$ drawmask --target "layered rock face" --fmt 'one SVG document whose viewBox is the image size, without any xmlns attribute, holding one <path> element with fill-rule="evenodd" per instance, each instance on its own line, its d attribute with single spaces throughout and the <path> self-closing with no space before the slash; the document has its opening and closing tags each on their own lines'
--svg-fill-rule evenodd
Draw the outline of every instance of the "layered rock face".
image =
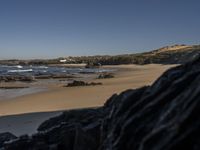
<svg viewBox="0 0 200 150">
<path fill-rule="evenodd" d="M 32 136 L 33 137 L 24 136 L 13 142 L 4 144 L 2 149 L 11 150 L 73 150 L 180 150 L 184 149 L 195 150 L 200 149 L 200 59 L 199 59 L 187 64 L 173 68 L 165 72 L 153 85 L 134 90 L 128 90 L 118 95 L 114 95 L 107 101 L 103 107 L 74 110 L 65 112 L 60 116 L 50 119 L 42 124 L 38 129 L 38 133 Z"/>
</svg>

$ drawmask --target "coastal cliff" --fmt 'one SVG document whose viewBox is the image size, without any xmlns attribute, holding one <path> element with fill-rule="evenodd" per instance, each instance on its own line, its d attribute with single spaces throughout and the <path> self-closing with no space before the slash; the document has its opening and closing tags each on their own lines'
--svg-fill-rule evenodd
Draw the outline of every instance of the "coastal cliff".
<svg viewBox="0 0 200 150">
<path fill-rule="evenodd" d="M 120 95 L 114 94 L 102 107 L 72 110 L 67 111 L 57 117 L 49 119 L 40 125 L 38 129 L 38 133 L 31 136 L 23 136 L 19 137 L 13 141 L 5 142 L 1 147 L 2 150 L 58 150 L 66 149 L 73 150 L 156 150 L 167 150 L 188 149 L 193 150 L 200 149 L 200 116 L 199 118 L 200 110 L 200 58 L 186 64 L 178 66 L 167 71 L 155 81 L 152 85 L 133 90 L 128 90 L 121 93 Z"/>
</svg>

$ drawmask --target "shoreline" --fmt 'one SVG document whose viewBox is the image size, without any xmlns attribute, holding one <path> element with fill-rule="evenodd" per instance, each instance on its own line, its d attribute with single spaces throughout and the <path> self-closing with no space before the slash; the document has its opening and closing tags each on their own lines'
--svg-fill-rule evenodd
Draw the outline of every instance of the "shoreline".
<svg viewBox="0 0 200 150">
<path fill-rule="evenodd" d="M 102 82 L 103 85 L 92 86 L 82 87 L 83 86 L 77 87 L 62 87 L 64 83 L 56 84 L 57 85 L 52 84 L 48 86 L 46 91 L 42 91 L 35 93 L 25 95 L 0 101 L 0 116 L 10 115 L 15 114 L 28 113 L 46 111 L 54 111 L 68 109 L 88 107 L 92 107 L 99 106 L 103 105 L 106 100 L 115 93 L 119 93 L 118 94 L 127 89 L 131 89 L 138 88 L 142 86 L 149 85 L 159 76 L 167 69 L 176 65 L 158 65 L 153 64 L 149 65 L 145 65 L 141 66 L 137 65 L 128 65 L 108 66 L 104 66 L 105 69 L 111 68 L 118 69 L 115 73 L 115 77 L 108 79 L 95 79 L 94 76 L 88 79 L 90 82 Z"/>
<path fill-rule="evenodd" d="M 115 73 L 114 78 L 106 79 L 96 79 L 92 78 L 91 82 L 102 82 L 104 85 L 77 87 L 63 87 L 60 85 L 53 85 L 49 86 L 48 90 L 46 91 L 25 95 L 18 97 L 0 101 L 0 132 L 11 132 L 17 135 L 21 135 L 25 133 L 31 134 L 35 133 L 38 126 L 44 121 L 64 111 L 72 109 L 77 109 L 102 106 L 106 101 L 109 97 L 116 93 L 118 94 L 128 89 L 133 89 L 152 84 L 163 72 L 172 67 L 177 65 L 157 65 L 154 64 L 150 65 L 146 65 L 142 66 L 134 65 L 105 66 L 103 68 L 113 68 L 118 70 Z"/>
</svg>

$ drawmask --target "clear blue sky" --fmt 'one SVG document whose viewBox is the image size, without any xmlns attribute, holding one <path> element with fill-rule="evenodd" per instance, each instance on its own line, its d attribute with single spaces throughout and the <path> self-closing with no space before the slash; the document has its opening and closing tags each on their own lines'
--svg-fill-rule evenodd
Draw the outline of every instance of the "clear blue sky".
<svg viewBox="0 0 200 150">
<path fill-rule="evenodd" d="M 143 52 L 141 51 L 149 50 L 163 46 L 175 44 L 200 44 L 200 0 L 0 0 L 0 59 L 11 58 L 49 58 L 61 56 L 78 55 L 112 54 L 128 53 Z"/>
</svg>

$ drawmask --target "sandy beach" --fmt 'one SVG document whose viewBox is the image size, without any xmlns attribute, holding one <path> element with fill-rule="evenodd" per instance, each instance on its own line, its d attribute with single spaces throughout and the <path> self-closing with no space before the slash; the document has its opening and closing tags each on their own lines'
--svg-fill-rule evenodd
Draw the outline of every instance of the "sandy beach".
<svg viewBox="0 0 200 150">
<path fill-rule="evenodd" d="M 115 76 L 114 78 L 106 79 L 99 79 L 91 78 L 91 81 L 96 82 L 100 82 L 104 85 L 81 87 L 64 87 L 61 85 L 57 85 L 49 87 L 47 91 L 44 91 L 36 93 L 21 96 L 0 101 L 0 132 L 11 131 L 15 134 L 19 135 L 25 133 L 31 133 L 35 132 L 38 125 L 44 120 L 52 116 L 59 115 L 60 111 L 69 109 L 100 106 L 104 104 L 107 99 L 115 93 L 120 93 L 127 89 L 131 89 L 138 88 L 143 86 L 152 84 L 164 71 L 171 67 L 176 65 L 167 65 L 152 64 L 148 65 L 141 65 L 143 66 L 135 65 L 130 65 L 108 66 L 104 66 L 104 68 L 116 69 Z M 28 125 L 28 127 L 24 133 L 22 129 Z M 15 117 L 10 116 L 15 114 Z M 20 114 L 25 114 L 27 115 L 18 115 Z M 32 120 L 29 118 L 36 118 Z M 47 111 L 49 113 L 43 113 Z M 26 114 L 31 112 L 32 114 Z"/>
</svg>

